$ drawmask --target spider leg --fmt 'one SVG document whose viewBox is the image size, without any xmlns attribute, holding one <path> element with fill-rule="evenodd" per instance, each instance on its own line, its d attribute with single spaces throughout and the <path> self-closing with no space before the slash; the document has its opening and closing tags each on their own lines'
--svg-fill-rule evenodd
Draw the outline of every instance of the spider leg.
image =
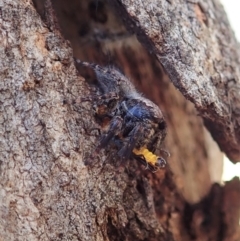
<svg viewBox="0 0 240 241">
<path fill-rule="evenodd" d="M 100 142 L 99 144 L 91 154 L 84 162 L 85 162 L 85 165 L 89 165 L 92 164 L 93 160 L 96 159 L 97 156 L 102 148 L 106 147 L 112 139 L 121 129 L 122 125 L 122 121 L 124 121 L 120 118 L 122 117 L 116 116 L 111 121 L 107 132 L 101 136 Z"/>
<path fill-rule="evenodd" d="M 143 162 L 142 160 L 143 166 L 145 163 L 145 170 L 150 169 L 150 166 L 147 161 L 146 161 L 144 156 L 142 156 L 142 158 Z"/>
<path fill-rule="evenodd" d="M 141 136 L 143 131 L 143 129 L 139 123 L 138 123 L 128 135 L 128 137 L 126 139 L 125 145 L 123 145 L 123 146 L 118 153 L 118 154 L 123 160 L 127 160 L 131 155 L 133 150 L 136 145 L 136 144 Z"/>
<path fill-rule="evenodd" d="M 168 150 L 158 147 L 159 148 L 155 148 L 154 151 L 158 151 L 158 152 L 162 157 L 162 153 L 165 158 L 169 158 L 171 155 Z M 163 157 L 162 159 L 164 159 Z"/>
<path fill-rule="evenodd" d="M 115 135 L 117 135 L 121 130 L 123 122 L 123 119 L 121 117 L 117 116 L 110 121 L 109 127 L 106 133 L 102 135 L 99 146 L 97 147 L 100 149 L 106 147 Z"/>
<path fill-rule="evenodd" d="M 149 169 L 149 165 L 145 159 L 146 158 L 142 155 L 137 155 L 133 153 L 132 152 L 132 157 L 144 166 L 145 166 L 145 170 L 148 169 Z"/>
<path fill-rule="evenodd" d="M 160 149 L 160 152 L 165 154 L 167 156 L 165 157 L 170 157 L 170 153 L 166 150 L 164 149 Z"/>
<path fill-rule="evenodd" d="M 145 170 L 149 169 L 149 165 L 147 161 L 146 161 L 145 165 L 146 163 Z"/>
<path fill-rule="evenodd" d="M 156 166 L 150 165 L 149 164 L 145 159 L 145 157 L 141 155 L 134 155 L 136 154 L 133 155 L 134 159 L 135 159 L 141 163 L 141 164 L 145 166 L 145 170 L 147 170 L 147 169 L 151 171 L 153 173 L 157 172 L 158 171 L 160 167 Z"/>
<path fill-rule="evenodd" d="M 152 167 L 149 167 L 149 170 L 153 173 L 157 172 L 158 170 L 158 168 L 154 167 L 150 166 Z"/>
</svg>

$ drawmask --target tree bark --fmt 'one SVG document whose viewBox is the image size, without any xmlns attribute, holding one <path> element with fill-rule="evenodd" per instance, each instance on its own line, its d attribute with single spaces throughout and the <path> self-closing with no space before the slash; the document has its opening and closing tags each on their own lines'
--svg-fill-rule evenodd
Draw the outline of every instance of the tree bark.
<svg viewBox="0 0 240 241">
<path fill-rule="evenodd" d="M 1 38 L 0 85 L 1 95 L 0 136 L 0 240 L 190 240 L 223 240 L 234 241 L 240 239 L 239 220 L 240 181 L 236 178 L 222 186 L 215 183 L 221 179 L 222 155 L 204 127 L 195 107 L 203 118 L 205 124 L 222 149 L 234 160 L 239 157 L 238 106 L 238 95 L 236 91 L 239 85 L 238 65 L 239 59 L 235 39 L 229 31 L 223 37 L 221 28 L 228 26 L 227 20 L 220 24 L 217 17 L 223 14 L 216 1 L 203 12 L 203 6 L 189 1 L 176 4 L 164 1 L 143 6 L 137 1 L 115 1 L 115 9 L 103 1 L 52 0 L 40 1 L 20 0 L 16 1 L 0 0 L 0 34 Z M 83 163 L 97 145 L 101 128 L 95 120 L 91 102 L 75 103 L 76 98 L 89 96 L 93 78 L 86 71 L 74 65 L 73 56 L 88 61 L 107 65 L 109 53 L 115 65 L 120 66 L 142 92 L 160 106 L 164 113 L 168 126 L 168 133 L 165 145 L 171 154 L 168 167 L 155 173 L 151 173 L 134 160 L 130 160 L 123 171 L 117 168 L 117 163 L 110 158 L 112 149 L 102 150 L 97 156 L 93 166 L 87 167 Z M 195 25 L 197 21 L 207 34 L 191 41 L 191 48 L 199 54 L 195 56 L 188 48 L 188 40 L 174 42 L 171 30 L 177 34 L 178 25 L 184 24 L 197 35 L 200 34 Z M 134 29 L 145 48 L 137 41 L 136 37 L 125 29 L 121 19 L 126 20 L 128 28 Z M 179 18 L 181 12 L 184 16 L 186 5 L 194 24 L 187 24 L 185 17 Z M 228 45 L 220 44 L 209 49 L 217 33 L 223 44 L 229 38 Z M 160 16 L 159 24 L 163 26 L 161 32 L 150 24 L 156 24 L 154 16 Z M 216 65 L 216 59 L 221 53 L 224 57 L 220 65 Z M 204 64 L 203 51 L 208 52 L 208 64 Z M 231 105 L 231 116 L 228 112 L 227 105 Z M 217 74 L 212 77 L 213 68 Z M 149 12 L 148 16 L 139 13 Z M 185 37 L 186 32 L 179 32 Z M 181 92 L 176 90 L 171 81 Z M 118 16 L 115 11 L 123 14 Z M 198 83 L 194 76 L 198 76 Z"/>
</svg>

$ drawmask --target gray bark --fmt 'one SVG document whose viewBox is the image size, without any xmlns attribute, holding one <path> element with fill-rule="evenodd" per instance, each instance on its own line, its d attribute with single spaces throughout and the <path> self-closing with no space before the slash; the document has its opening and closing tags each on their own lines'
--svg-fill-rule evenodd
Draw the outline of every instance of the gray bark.
<svg viewBox="0 0 240 241">
<path fill-rule="evenodd" d="M 1 75 L 1 129 L 0 153 L 1 162 L 0 211 L 1 215 L 0 226 L 1 240 L 60 240 L 62 233 L 66 233 L 73 237 L 75 233 L 80 233 L 84 237 L 89 230 L 83 225 L 79 227 L 74 223 L 91 222 L 82 216 L 77 215 L 78 212 L 84 212 L 87 202 L 78 203 L 79 196 L 87 198 L 90 191 L 86 186 L 88 182 L 80 182 L 87 170 L 82 163 L 82 155 L 84 148 L 82 142 L 83 124 L 78 124 L 80 117 L 86 116 L 88 111 L 83 108 L 78 115 L 67 105 L 63 105 L 63 99 L 72 98 L 85 89 L 82 79 L 78 77 L 72 58 L 72 50 L 64 39 L 56 32 L 51 31 L 44 25 L 30 1 L 0 1 L 1 11 L 1 59 L 0 63 Z M 90 145 L 90 140 L 86 140 L 86 145 Z"/>
<path fill-rule="evenodd" d="M 34 1 L 37 12 L 30 1 L 18 0 L 19 1 L 0 0 L 0 50 L 1 54 L 0 67 L 1 84 L 0 131 L 0 240 L 155 240 L 239 240 L 239 214 L 240 186 L 238 178 L 233 180 L 222 187 L 212 181 L 220 181 L 222 163 L 218 161 L 223 158 L 210 138 L 205 132 L 203 124 L 193 105 L 189 102 L 174 88 L 165 72 L 155 59 L 139 44 L 134 36 L 127 32 L 120 20 L 121 16 L 115 14 L 112 8 L 104 3 L 95 11 L 95 1 L 53 1 L 54 11 L 49 1 Z M 95 121 L 91 103 L 72 104 L 77 98 L 89 95 L 89 85 L 74 67 L 73 55 L 83 60 L 102 63 L 108 61 L 99 49 L 110 51 L 118 63 L 144 94 L 160 105 L 165 114 L 168 125 L 168 134 L 165 147 L 170 151 L 169 167 L 154 174 L 146 170 L 136 161 L 131 160 L 124 170 L 118 170 L 115 163 L 107 155 L 112 150 L 104 150 L 98 154 L 92 167 L 86 167 L 83 162 L 95 148 L 101 127 Z M 220 170 L 214 179 L 212 173 L 220 165 Z M 229 141 L 229 151 L 236 147 Z M 172 68 L 178 68 L 178 62 L 173 62 Z M 198 103 L 202 104 L 200 96 L 196 95 Z M 236 120 L 234 116 L 233 122 L 225 124 L 233 125 Z M 234 60 L 230 66 L 234 66 L 238 62 Z M 170 74 L 171 80 L 175 83 L 180 79 L 174 80 Z M 123 11 L 122 5 L 116 11 Z M 173 20 L 172 25 L 180 23 Z M 142 34 L 145 43 L 146 34 Z M 213 13 L 219 10 L 212 8 Z M 63 36 L 71 42 L 65 40 Z"/>
</svg>

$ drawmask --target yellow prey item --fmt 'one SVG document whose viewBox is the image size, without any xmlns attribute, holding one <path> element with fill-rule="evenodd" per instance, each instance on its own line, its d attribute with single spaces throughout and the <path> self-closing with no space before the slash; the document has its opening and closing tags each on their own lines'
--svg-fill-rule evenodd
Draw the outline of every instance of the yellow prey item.
<svg viewBox="0 0 240 241">
<path fill-rule="evenodd" d="M 136 149 L 136 148 L 133 149 L 133 153 L 136 155 L 142 155 L 147 163 L 151 164 L 151 165 L 155 166 L 157 162 L 159 157 L 154 154 L 151 152 L 145 147 L 141 147 L 140 149 Z"/>
</svg>

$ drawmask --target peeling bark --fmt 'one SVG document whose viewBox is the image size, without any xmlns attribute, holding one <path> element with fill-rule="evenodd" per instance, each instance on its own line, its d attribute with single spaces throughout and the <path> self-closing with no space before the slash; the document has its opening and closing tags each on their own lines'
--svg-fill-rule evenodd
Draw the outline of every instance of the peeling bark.
<svg viewBox="0 0 240 241">
<path fill-rule="evenodd" d="M 100 0 L 95 11 L 96 1 L 53 1 L 54 11 L 50 1 L 34 1 L 34 5 L 28 0 L 15 1 L 4 0 L 0 2 L 0 50 L 1 54 L 0 69 L 1 81 L 0 136 L 0 240 L 153 240 L 225 240 L 232 241 L 239 240 L 239 216 L 240 182 L 236 178 L 222 187 L 213 183 L 210 167 L 210 161 L 221 167 L 221 154 L 205 134 L 204 126 L 193 105 L 188 101 L 174 88 L 165 72 L 153 56 L 149 54 L 123 26 L 118 15 L 114 14 L 113 9 Z M 168 125 L 168 135 L 165 146 L 171 153 L 169 167 L 154 174 L 146 170 L 135 161 L 130 161 L 124 170 L 116 170 L 116 164 L 110 157 L 112 149 L 104 150 L 97 156 L 93 167 L 86 167 L 83 162 L 97 144 L 97 138 L 101 129 L 94 119 L 91 103 L 73 104 L 77 97 L 89 96 L 89 84 L 85 80 L 90 76 L 86 73 L 77 71 L 73 61 L 73 55 L 84 60 L 101 63 L 109 61 L 103 51 L 110 52 L 116 62 L 143 92 L 147 96 L 160 105 L 165 114 Z M 214 180 L 220 180 L 221 171 Z M 63 38 L 62 33 L 71 44 Z"/>
<path fill-rule="evenodd" d="M 146 46 L 148 50 L 155 54 L 160 62 L 164 67 L 174 85 L 180 90 L 183 95 L 193 103 L 203 118 L 206 126 L 221 148 L 234 163 L 240 160 L 240 108 L 239 104 L 240 100 L 240 83 L 239 79 L 240 73 L 240 49 L 229 24 L 225 13 L 221 5 L 218 0 L 210 1 L 190 1 L 186 0 L 172 1 L 168 1 L 114 0 L 117 10 L 125 21 L 128 28 L 138 35 L 140 42 Z"/>
</svg>

